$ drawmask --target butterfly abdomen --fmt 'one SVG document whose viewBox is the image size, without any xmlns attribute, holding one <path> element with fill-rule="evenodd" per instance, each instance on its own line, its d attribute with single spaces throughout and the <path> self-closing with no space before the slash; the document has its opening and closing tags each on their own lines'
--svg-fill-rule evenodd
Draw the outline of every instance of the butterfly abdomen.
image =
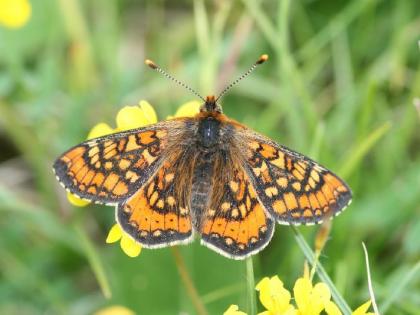
<svg viewBox="0 0 420 315">
<path fill-rule="evenodd" d="M 200 153 L 195 162 L 193 174 L 190 201 L 191 199 L 191 205 L 193 216 L 193 222 L 194 226 L 198 229 L 201 221 L 201 214 L 207 210 L 209 201 L 212 194 L 212 184 L 214 164 L 213 153 Z"/>
</svg>

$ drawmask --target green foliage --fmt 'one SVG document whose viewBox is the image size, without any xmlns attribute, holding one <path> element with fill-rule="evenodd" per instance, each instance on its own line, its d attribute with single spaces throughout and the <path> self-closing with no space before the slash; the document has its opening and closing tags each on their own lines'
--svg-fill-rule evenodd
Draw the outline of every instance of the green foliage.
<svg viewBox="0 0 420 315">
<path fill-rule="evenodd" d="M 146 99 L 156 108 L 161 118 L 174 113 L 175 108 L 194 97 L 148 69 L 142 62 L 146 57 L 155 60 L 161 66 L 205 95 L 217 92 L 247 68 L 264 52 L 270 55 L 270 61 L 229 92 L 222 102 L 228 115 L 288 146 L 313 157 L 347 179 L 354 192 L 353 204 L 334 221 L 331 235 L 320 261 L 337 289 L 353 309 L 369 298 L 362 242 L 368 247 L 373 282 L 379 309 L 390 314 L 417 314 L 420 307 L 419 265 L 420 209 L 420 114 L 413 105 L 414 98 L 420 96 L 419 40 L 420 36 L 420 2 L 408 0 L 394 1 L 369 0 L 333 1 L 281 0 L 203 1 L 79 1 L 32 1 L 32 18 L 24 28 L 16 30 L 0 27 L 0 314 L 89 314 L 106 305 L 123 305 L 144 314 L 172 314 L 195 311 L 180 278 L 170 249 L 144 250 L 138 258 L 130 259 L 115 245 L 106 245 L 104 239 L 114 220 L 113 208 L 96 206 L 76 210 L 69 205 L 51 170 L 52 161 L 65 149 L 83 140 L 92 126 L 102 120 L 112 124 L 119 107 Z M 231 304 L 250 305 L 246 276 L 251 272 L 244 262 L 230 261 L 195 243 L 180 249 L 194 283 L 209 313 L 220 314 Z M 291 228 L 278 226 L 271 244 L 254 259 L 255 281 L 277 273 L 289 288 L 302 272 L 305 257 Z M 311 246 L 317 227 L 300 227 L 300 231 Z"/>
</svg>

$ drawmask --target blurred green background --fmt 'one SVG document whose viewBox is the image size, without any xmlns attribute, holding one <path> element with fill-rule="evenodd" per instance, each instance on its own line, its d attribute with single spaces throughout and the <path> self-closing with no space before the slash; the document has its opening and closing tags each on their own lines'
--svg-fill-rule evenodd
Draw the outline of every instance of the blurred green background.
<svg viewBox="0 0 420 315">
<path fill-rule="evenodd" d="M 16 30 L 0 24 L 0 314 L 90 314 L 107 305 L 123 305 L 141 314 L 196 314 L 180 278 L 170 249 L 144 250 L 138 258 L 127 258 L 116 244 L 107 246 L 104 240 L 114 221 L 114 208 L 98 206 L 74 208 L 66 200 L 65 192 L 57 183 L 51 170 L 52 162 L 62 151 L 84 140 L 91 127 L 101 121 L 114 125 L 115 115 L 121 107 L 146 98 L 155 108 L 161 119 L 175 112 L 178 106 L 195 97 L 147 68 L 142 61 L 150 58 L 204 95 L 216 93 L 245 70 L 263 53 L 270 54 L 270 60 L 232 90 L 222 101 L 226 114 L 283 144 L 312 157 L 345 178 L 355 192 L 351 207 L 333 221 L 332 232 L 320 261 L 352 309 L 369 298 L 365 265 L 361 242 L 365 242 L 368 248 L 374 289 L 379 307 L 383 314 L 420 314 L 420 105 L 414 105 L 420 94 L 420 2 L 411 0 L 391 1 L 371 0 L 333 1 L 291 0 L 193 1 L 31 0 L 32 13 L 27 24 Z M 221 314 L 231 304 L 247 305 L 245 263 L 226 259 L 196 243 L 180 248 L 194 282 L 209 314 Z M 301 274 L 305 258 L 288 227 L 278 226 L 269 246 L 254 258 L 255 280 L 278 274 L 289 289 Z M 319 227 L 299 227 L 311 245 Z"/>
</svg>

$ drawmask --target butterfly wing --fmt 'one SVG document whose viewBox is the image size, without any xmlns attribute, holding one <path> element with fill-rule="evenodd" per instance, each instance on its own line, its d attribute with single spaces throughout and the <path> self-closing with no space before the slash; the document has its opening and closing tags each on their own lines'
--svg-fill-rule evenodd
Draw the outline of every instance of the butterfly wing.
<svg viewBox="0 0 420 315">
<path fill-rule="evenodd" d="M 70 192 L 84 199 L 103 204 L 115 204 L 125 200 L 136 192 L 157 170 L 164 159 L 164 153 L 171 141 L 176 142 L 172 139 L 175 133 L 184 126 L 185 122 L 181 120 L 169 120 L 145 127 L 109 135 L 86 141 L 70 149 L 56 160 L 53 167 L 58 180 Z"/>
<path fill-rule="evenodd" d="M 244 164 L 259 198 L 268 212 L 281 224 L 307 224 L 320 223 L 326 218 L 334 216 L 341 212 L 351 201 L 351 190 L 345 182 L 332 172 L 307 157 L 278 144 L 263 136 L 244 128 L 239 137 L 238 143 L 242 148 Z"/>
<path fill-rule="evenodd" d="M 148 248 L 154 248 L 161 247 L 183 243 L 187 243 L 192 240 L 193 235 L 189 202 L 189 188 L 191 185 L 191 171 L 192 173 L 191 161 L 182 154 L 186 151 L 179 149 L 174 149 L 150 181 L 140 189 L 131 197 L 128 200 L 117 206 L 116 218 L 123 230 L 127 233 L 135 240 Z"/>
<path fill-rule="evenodd" d="M 229 258 L 238 259 L 243 259 L 262 250 L 269 243 L 274 231 L 274 222 L 267 214 L 257 199 L 256 192 L 252 185 L 249 177 L 241 166 L 239 161 L 234 159 L 232 160 L 228 159 L 221 163 L 215 162 L 213 182 L 213 192 L 208 206 L 202 215 L 199 229 L 202 239 L 202 244 Z"/>
</svg>

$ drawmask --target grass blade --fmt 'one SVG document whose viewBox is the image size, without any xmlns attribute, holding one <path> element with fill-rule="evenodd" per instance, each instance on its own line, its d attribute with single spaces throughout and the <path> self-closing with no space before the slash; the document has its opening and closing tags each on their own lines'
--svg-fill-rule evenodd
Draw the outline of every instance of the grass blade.
<svg viewBox="0 0 420 315">
<path fill-rule="evenodd" d="M 339 172 L 344 178 L 348 178 L 358 165 L 363 158 L 378 141 L 388 132 L 392 125 L 391 122 L 387 121 L 381 126 L 375 130 L 363 141 L 356 147 L 351 149 L 352 154 L 349 154 L 349 159 L 344 163 Z"/>
</svg>

